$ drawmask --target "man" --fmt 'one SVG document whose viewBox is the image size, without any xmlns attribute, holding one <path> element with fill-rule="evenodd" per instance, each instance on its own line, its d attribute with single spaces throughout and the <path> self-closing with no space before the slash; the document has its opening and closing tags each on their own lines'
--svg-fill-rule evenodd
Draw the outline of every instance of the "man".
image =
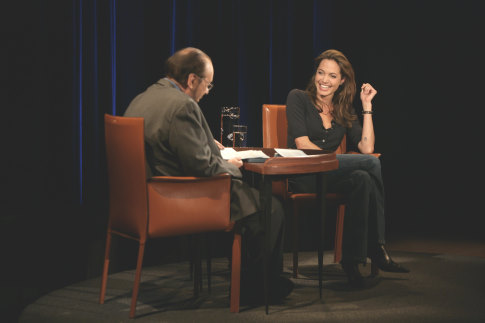
<svg viewBox="0 0 485 323">
<path fill-rule="evenodd" d="M 231 197 L 231 220 L 241 222 L 243 237 L 245 241 L 248 262 L 242 272 L 241 303 L 262 302 L 262 276 L 263 230 L 260 219 L 259 192 L 242 181 L 241 167 L 243 162 L 239 159 L 224 160 L 220 153 L 220 144 L 215 141 L 204 116 L 197 102 L 211 90 L 214 73 L 214 68 L 208 55 L 196 48 L 185 48 L 177 52 L 166 61 L 166 77 L 153 84 L 131 102 L 125 113 L 126 117 L 143 117 L 145 122 L 145 136 L 147 161 L 150 175 L 173 176 L 211 176 L 222 173 L 232 174 Z M 270 234 L 271 240 L 271 301 L 279 302 L 292 291 L 291 281 L 280 277 L 282 264 L 282 245 L 284 222 L 284 213 L 278 200 L 273 197 L 273 205 L 271 222 L 272 226 Z"/>
</svg>

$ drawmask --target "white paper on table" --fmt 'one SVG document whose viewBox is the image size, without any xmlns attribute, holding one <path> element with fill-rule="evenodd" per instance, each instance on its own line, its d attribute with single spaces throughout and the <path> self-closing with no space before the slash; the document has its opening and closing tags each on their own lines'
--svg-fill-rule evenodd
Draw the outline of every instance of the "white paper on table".
<svg viewBox="0 0 485 323">
<path fill-rule="evenodd" d="M 245 159 L 256 158 L 269 158 L 269 156 L 259 150 L 247 150 L 237 151 L 232 148 L 228 147 L 229 148 L 225 148 L 220 151 L 223 158 L 224 159 L 228 160 L 233 158 L 238 157 L 243 160 Z"/>
<path fill-rule="evenodd" d="M 308 157 L 309 155 L 302 151 L 297 149 L 291 149 L 275 148 L 275 150 L 280 156 L 285 157 Z"/>
</svg>

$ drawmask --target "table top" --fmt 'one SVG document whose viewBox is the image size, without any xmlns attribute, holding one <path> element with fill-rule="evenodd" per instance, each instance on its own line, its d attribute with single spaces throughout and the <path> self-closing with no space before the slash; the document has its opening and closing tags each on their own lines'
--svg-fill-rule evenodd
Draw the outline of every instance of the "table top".
<svg viewBox="0 0 485 323">
<path fill-rule="evenodd" d="M 336 153 L 320 150 L 307 149 L 301 150 L 310 156 L 306 157 L 274 157 L 276 151 L 272 148 L 239 147 L 234 149 L 239 150 L 262 150 L 266 155 L 271 156 L 263 163 L 256 163 L 244 162 L 243 169 L 253 172 L 265 175 L 278 175 L 299 174 L 303 174 L 323 172 L 338 169 L 338 161 L 336 158 Z"/>
</svg>

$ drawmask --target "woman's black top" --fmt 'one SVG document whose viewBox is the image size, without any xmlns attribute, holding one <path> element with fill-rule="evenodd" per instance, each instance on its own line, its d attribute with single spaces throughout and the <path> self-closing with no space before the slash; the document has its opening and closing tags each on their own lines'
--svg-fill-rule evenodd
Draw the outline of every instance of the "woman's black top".
<svg viewBox="0 0 485 323">
<path fill-rule="evenodd" d="M 356 146 L 361 139 L 362 133 L 362 127 L 357 119 L 352 122 L 352 127 L 348 128 L 339 124 L 332 119 L 331 128 L 325 129 L 321 118 L 318 111 L 312 102 L 309 96 L 305 91 L 294 89 L 288 94 L 286 112 L 288 125 L 287 142 L 288 148 L 296 148 L 295 139 L 307 135 L 310 141 L 319 147 L 326 150 L 335 151 L 339 146 L 344 135 L 347 134 L 347 141 Z"/>
</svg>

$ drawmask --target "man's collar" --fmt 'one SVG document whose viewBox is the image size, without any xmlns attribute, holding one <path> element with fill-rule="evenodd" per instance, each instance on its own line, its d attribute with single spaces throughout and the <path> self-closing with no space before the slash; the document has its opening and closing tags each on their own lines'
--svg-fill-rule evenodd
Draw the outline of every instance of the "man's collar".
<svg viewBox="0 0 485 323">
<path fill-rule="evenodd" d="M 163 79 L 166 80 L 170 82 L 173 86 L 183 92 L 184 92 L 180 87 L 179 85 L 178 85 L 173 81 L 166 77 Z"/>
</svg>

